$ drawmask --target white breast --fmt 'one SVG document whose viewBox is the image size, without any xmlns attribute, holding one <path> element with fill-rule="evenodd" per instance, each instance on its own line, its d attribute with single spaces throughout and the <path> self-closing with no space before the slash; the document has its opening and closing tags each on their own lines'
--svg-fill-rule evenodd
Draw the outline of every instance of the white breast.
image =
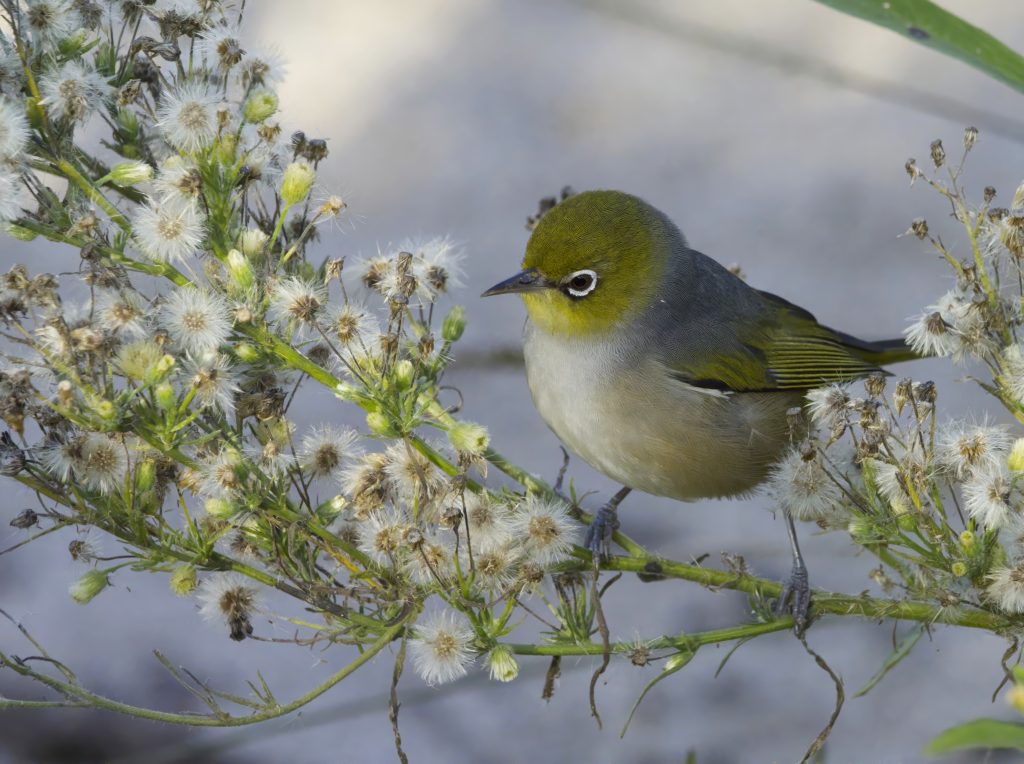
<svg viewBox="0 0 1024 764">
<path fill-rule="evenodd" d="M 566 445 L 597 470 L 625 485 L 654 494 L 685 500 L 747 493 L 762 480 L 787 443 L 785 410 L 799 401 L 799 394 L 729 394 L 692 387 L 672 378 L 658 360 L 632 353 L 621 336 L 596 340 L 554 337 L 527 323 L 524 341 L 527 376 L 534 402 L 543 419 Z"/>
</svg>

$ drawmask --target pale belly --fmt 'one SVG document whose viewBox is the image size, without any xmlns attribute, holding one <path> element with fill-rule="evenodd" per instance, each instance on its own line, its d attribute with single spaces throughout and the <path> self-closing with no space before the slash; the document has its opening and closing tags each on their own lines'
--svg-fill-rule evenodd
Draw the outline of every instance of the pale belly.
<svg viewBox="0 0 1024 764">
<path fill-rule="evenodd" d="M 585 461 L 620 484 L 650 493 L 685 500 L 746 494 L 762 482 L 788 443 L 786 411 L 801 402 L 801 394 L 758 393 L 724 394 L 691 387 L 671 378 L 655 361 L 633 361 L 606 343 L 557 339 L 528 328 L 524 349 L 529 386 L 537 409 L 556 435 Z"/>
</svg>

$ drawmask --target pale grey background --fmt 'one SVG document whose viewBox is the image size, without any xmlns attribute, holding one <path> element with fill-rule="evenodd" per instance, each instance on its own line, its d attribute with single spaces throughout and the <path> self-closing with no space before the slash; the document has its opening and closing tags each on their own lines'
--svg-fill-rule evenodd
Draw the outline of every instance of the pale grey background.
<svg viewBox="0 0 1024 764">
<path fill-rule="evenodd" d="M 942 136 L 953 155 L 965 124 L 977 124 L 983 134 L 967 176 L 972 191 L 994 184 L 1006 202 L 1024 175 L 1021 144 L 993 133 L 1011 131 L 1024 97 L 951 60 L 807 0 L 613 3 L 457 0 L 248 3 L 250 37 L 275 43 L 290 64 L 280 92 L 286 127 L 328 139 L 331 150 L 320 184 L 345 196 L 353 213 L 323 252 L 354 257 L 414 234 L 449 234 L 466 246 L 466 285 L 455 297 L 469 308 L 470 326 L 460 352 L 470 354 L 516 345 L 524 311 L 515 299 L 478 301 L 480 290 L 515 270 L 528 234 L 522 224 L 539 199 L 568 183 L 579 189 L 610 186 L 640 194 L 675 218 L 696 248 L 745 270 L 750 282 L 807 306 L 827 323 L 869 338 L 898 334 L 909 317 L 947 288 L 947 273 L 920 241 L 898 237 L 915 217 L 925 214 L 956 248 L 964 244 L 935 193 L 909 186 L 902 165 L 909 155 L 926 161 L 929 141 Z M 650 695 L 623 741 L 617 733 L 638 691 L 655 674 L 615 662 L 599 690 L 606 730 L 596 730 L 585 701 L 591 661 L 566 662 L 562 685 L 551 704 L 540 701 L 540 662 L 512 686 L 472 681 L 430 691 L 410 672 L 403 681 L 402 728 L 413 762 L 496 761 L 678 762 L 693 748 L 700 763 L 795 761 L 826 721 L 833 701 L 832 685 L 789 635 L 777 633 L 741 648 L 718 679 L 712 676 L 725 650 L 710 648 Z M 219 686 L 237 691 L 260 669 L 282 700 L 298 695 L 346 659 L 346 651 L 316 652 L 249 642 L 236 644 L 198 619 L 193 602 L 169 597 L 164 579 L 117 576 L 117 586 L 83 609 L 70 603 L 65 588 L 82 570 L 66 560 L 66 537 L 0 559 L 0 606 L 28 624 L 55 654 L 81 669 L 88 684 L 131 701 L 182 709 L 188 701 L 159 671 L 149 652 L 156 648 Z M 25 760 L 20 752 L 62 746 L 76 752 L 64 761 L 100 761 L 104 750 L 132 751 L 120 761 L 190 760 L 309 763 L 393 760 L 384 698 L 391 663 L 384 659 L 301 714 L 264 729 L 192 732 L 81 714 L 0 716 L 0 763 Z M 829 762 L 917 762 L 923 742 L 947 725 L 980 715 L 1012 716 L 1001 700 L 990 706 L 1004 643 L 983 634 L 939 629 L 869 697 L 849 701 L 829 744 Z M 622 510 L 627 531 L 654 550 L 679 559 L 726 550 L 744 555 L 759 573 L 779 578 L 789 569 L 785 533 L 764 499 L 686 505 L 634 495 Z M 465 395 L 467 416 L 489 424 L 496 444 L 514 460 L 550 478 L 559 464 L 558 444 L 533 411 L 520 369 L 458 368 L 451 377 Z M 650 585 L 622 582 L 608 598 L 612 635 L 619 638 L 722 627 L 745 619 L 743 597 L 671 582 Z M 809 640 L 843 676 L 850 694 L 874 672 L 889 650 L 891 625 L 827 621 L 815 626 Z M 854 592 L 868 587 L 871 563 L 840 537 L 812 537 L 805 531 L 805 551 L 815 585 Z M 1024 21 L 1017 0 L 946 0 L 945 6 L 1024 50 Z M 938 381 L 946 413 L 982 412 L 986 403 L 958 372 L 938 362 L 919 362 L 905 372 Z M 7 242 L 0 267 L 36 255 L 38 269 L 70 267 L 41 246 L 31 250 Z M 344 417 L 334 400 L 321 396 L 301 411 L 307 421 Z M 579 486 L 607 493 L 614 487 L 577 461 L 571 472 Z M 19 538 L 2 522 L 0 547 Z M 287 629 L 256 624 L 260 633 L 286 635 Z M 15 644 L 13 631 L 0 627 L 4 648 Z M 169 743 L 168 759 L 143 753 Z M 885 83 L 914 88 L 933 97 L 890 89 Z M 20 494 L 5 518 L 27 501 Z"/>
</svg>

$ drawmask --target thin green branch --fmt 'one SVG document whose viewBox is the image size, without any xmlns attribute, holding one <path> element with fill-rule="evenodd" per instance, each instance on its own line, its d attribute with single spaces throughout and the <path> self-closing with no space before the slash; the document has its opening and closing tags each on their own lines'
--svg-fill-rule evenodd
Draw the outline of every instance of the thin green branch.
<svg viewBox="0 0 1024 764">
<path fill-rule="evenodd" d="M 971 607 L 941 607 L 925 602 L 909 600 L 905 601 L 818 591 L 813 594 L 812 613 L 862 617 L 874 619 L 893 619 L 946 624 L 999 632 L 1024 630 L 1024 626 L 1019 619 L 1011 619 L 1003 615 Z M 688 580 L 708 587 L 729 589 L 768 599 L 780 597 L 782 587 L 779 583 L 745 574 L 708 568 L 660 559 L 617 556 L 601 563 L 601 569 Z M 589 556 L 573 567 L 579 570 L 590 570 Z"/>
<path fill-rule="evenodd" d="M 643 647 L 650 650 L 661 649 L 673 649 L 691 652 L 704 645 L 747 639 L 769 633 L 792 629 L 793 619 L 787 616 L 771 622 L 750 624 L 691 634 L 683 634 L 673 637 L 665 636 L 658 639 L 641 642 Z M 511 643 L 505 645 L 512 652 L 521 655 L 556 656 L 602 655 L 607 647 L 601 643 L 588 642 L 572 644 L 546 644 L 542 645 Z M 611 643 L 608 647 L 613 654 L 633 653 L 640 645 L 636 641 Z"/>
<path fill-rule="evenodd" d="M 388 628 L 355 659 L 315 688 L 285 705 L 275 705 L 265 710 L 244 716 L 184 714 L 166 712 L 129 705 L 91 692 L 75 684 L 58 680 L 29 668 L 24 664 L 0 654 L 0 664 L 42 683 L 70 699 L 66 702 L 46 703 L 0 698 L 0 710 L 24 708 L 42 708 L 58 706 L 101 709 L 134 717 L 174 724 L 198 727 L 235 727 L 255 724 L 286 715 L 307 705 L 362 667 L 402 633 L 408 622 L 418 614 L 418 610 L 412 610 L 400 620 Z"/>
<path fill-rule="evenodd" d="M 53 168 L 82 190 L 92 202 L 104 210 L 110 220 L 127 233 L 131 233 L 132 227 L 128 220 L 93 184 L 65 159 L 59 159 Z"/>
</svg>

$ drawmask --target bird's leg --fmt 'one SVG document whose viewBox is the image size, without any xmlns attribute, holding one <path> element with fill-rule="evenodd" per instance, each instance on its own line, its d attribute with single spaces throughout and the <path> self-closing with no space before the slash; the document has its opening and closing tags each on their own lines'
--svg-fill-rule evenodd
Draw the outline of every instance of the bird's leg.
<svg viewBox="0 0 1024 764">
<path fill-rule="evenodd" d="M 793 560 L 793 566 L 790 576 L 784 585 L 776 606 L 776 615 L 782 615 L 788 612 L 792 614 L 794 621 L 794 630 L 798 636 L 802 635 L 807 627 L 811 595 L 807 570 L 798 543 L 794 521 L 788 512 L 784 512 Z"/>
<path fill-rule="evenodd" d="M 597 512 L 587 530 L 584 542 L 584 546 L 592 552 L 595 562 L 609 558 L 611 554 L 611 544 L 613 533 L 618 529 L 620 524 L 617 515 L 617 507 L 632 489 L 624 486 L 604 505 Z"/>
</svg>

